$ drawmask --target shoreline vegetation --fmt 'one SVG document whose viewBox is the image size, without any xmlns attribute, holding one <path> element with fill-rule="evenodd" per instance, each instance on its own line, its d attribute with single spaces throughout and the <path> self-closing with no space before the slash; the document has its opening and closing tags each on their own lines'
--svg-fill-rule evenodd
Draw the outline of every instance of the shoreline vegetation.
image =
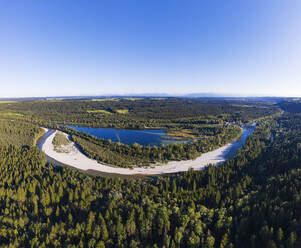
<svg viewBox="0 0 301 248">
<path fill-rule="evenodd" d="M 174 173 L 180 172 L 187 171 L 192 168 L 198 170 L 199 170 L 210 164 L 218 164 L 223 162 L 227 159 L 227 155 L 236 144 L 237 146 L 238 140 L 211 151 L 202 154 L 193 160 L 175 161 L 170 161 L 164 164 L 160 163 L 153 164 L 147 167 L 122 168 L 107 166 L 109 165 L 102 164 L 94 160 L 89 158 L 79 150 L 73 142 L 73 150 L 67 153 L 63 154 L 56 151 L 54 146 L 53 141 L 57 135 L 58 131 L 50 131 L 52 134 L 42 141 L 41 146 L 41 150 L 48 156 L 63 164 L 69 165 L 84 171 L 91 170 L 107 173 L 117 174 L 132 175 L 141 174 L 146 175 L 150 175 Z M 249 130 L 247 129 L 244 130 L 244 136 L 241 145 L 245 142 L 246 138 L 252 133 L 254 129 L 251 130 L 249 126 Z M 256 123 L 253 127 L 255 128 Z"/>
<path fill-rule="evenodd" d="M 56 152 L 68 153 L 70 152 L 72 147 L 69 145 L 71 145 L 71 141 L 68 139 L 68 135 L 62 132 L 58 131 L 53 139 L 52 143 Z"/>
<path fill-rule="evenodd" d="M 73 141 L 77 144 L 81 151 L 89 158 L 96 160 L 100 163 L 108 164 L 125 168 L 131 168 L 135 165 L 142 167 L 157 163 L 157 162 L 164 163 L 171 161 L 178 160 L 176 161 L 194 159 L 201 154 L 222 146 L 238 139 L 241 134 L 241 129 L 237 127 L 229 127 L 224 129 L 222 133 L 204 140 L 198 140 L 191 143 L 181 143 L 164 146 L 142 146 L 138 144 L 128 145 L 120 143 L 112 142 L 109 140 L 99 139 L 86 133 L 80 133 L 72 129 L 61 127 L 58 130 L 68 133 Z"/>
<path fill-rule="evenodd" d="M 171 130 L 166 132 L 166 136 L 162 136 L 163 138 L 168 139 L 189 140 L 187 139 L 193 140 L 203 138 L 205 137 L 200 137 L 199 135 L 188 130 Z"/>
</svg>

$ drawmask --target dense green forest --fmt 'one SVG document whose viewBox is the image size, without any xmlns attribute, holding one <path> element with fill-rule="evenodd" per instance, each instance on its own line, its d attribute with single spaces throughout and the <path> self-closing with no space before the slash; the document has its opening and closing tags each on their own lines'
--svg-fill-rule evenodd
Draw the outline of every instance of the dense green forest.
<svg viewBox="0 0 301 248">
<path fill-rule="evenodd" d="M 9 111 L 23 115 L 28 119 L 38 123 L 47 124 L 69 124 L 85 126 L 101 127 L 130 128 L 161 127 L 175 129 L 192 129 L 196 132 L 202 125 L 215 124 L 221 124 L 234 121 L 245 123 L 263 116 L 267 116 L 279 111 L 278 107 L 268 102 L 240 101 L 211 100 L 176 98 L 159 99 L 147 98 L 142 98 L 139 100 L 129 100 L 125 97 L 117 100 L 102 99 L 102 101 L 84 100 L 39 101 L 24 101 L 11 104 L 0 104 L 0 110 Z M 127 113 L 117 113 L 123 109 L 129 110 Z M 202 129 L 199 129 L 201 135 Z"/>
<path fill-rule="evenodd" d="M 25 145 L 30 146 L 34 146 L 38 137 L 43 134 L 43 132 L 38 126 L 16 119 L 12 119 L 0 118 L 0 147 L 8 145 L 25 146 Z"/>
<path fill-rule="evenodd" d="M 201 171 L 191 171 L 172 175 L 140 178 L 98 177 L 85 174 L 69 168 L 57 167 L 47 163 L 45 156 L 32 144 L 40 134 L 40 129 L 35 125 L 39 122 L 44 123 L 46 119 L 33 119 L 33 109 L 29 109 L 30 115 L 26 115 L 25 110 L 19 111 L 11 105 L 9 111 L 25 115 L 1 118 L 0 128 L 0 153 L 0 246 L 7 247 L 168 247 L 240 247 L 253 248 L 257 247 L 284 248 L 301 246 L 301 109 L 293 104 L 288 104 L 284 114 L 260 119 L 256 128 L 236 157 L 219 166 L 210 166 Z M 266 114 L 249 114 L 251 120 L 277 112 L 274 108 L 268 108 Z M 23 108 L 20 103 L 19 110 Z"/>
</svg>

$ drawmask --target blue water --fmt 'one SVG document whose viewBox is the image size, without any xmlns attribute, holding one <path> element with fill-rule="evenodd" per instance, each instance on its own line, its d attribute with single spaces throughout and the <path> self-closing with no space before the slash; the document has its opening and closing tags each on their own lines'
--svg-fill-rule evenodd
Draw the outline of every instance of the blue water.
<svg viewBox="0 0 301 248">
<path fill-rule="evenodd" d="M 164 139 L 164 137 L 167 137 L 165 131 L 162 129 L 155 129 L 157 130 L 152 129 L 136 130 L 125 129 L 103 128 L 96 128 L 76 126 L 70 125 L 66 125 L 66 127 L 72 128 L 80 132 L 84 132 L 93 136 L 107 140 L 110 140 L 114 142 L 120 142 L 124 144 L 130 145 L 136 143 L 145 146 L 149 145 L 152 146 L 156 145 L 157 146 L 161 146 L 162 144 L 167 145 L 171 144 L 187 142 L 191 142 L 191 140 L 182 140 Z"/>
<path fill-rule="evenodd" d="M 245 143 L 247 139 L 254 131 L 257 124 L 256 122 L 255 122 L 250 125 L 243 128 L 241 137 L 236 141 L 232 143 L 230 150 L 227 150 L 225 156 L 228 159 L 234 158 L 238 151 L 238 150 L 242 148 Z"/>
</svg>

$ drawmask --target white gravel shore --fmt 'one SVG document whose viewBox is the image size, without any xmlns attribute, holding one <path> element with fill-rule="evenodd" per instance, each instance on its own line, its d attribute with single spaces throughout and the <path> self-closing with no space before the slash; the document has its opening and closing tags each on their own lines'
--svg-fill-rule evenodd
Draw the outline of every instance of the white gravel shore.
<svg viewBox="0 0 301 248">
<path fill-rule="evenodd" d="M 149 175 L 163 174 L 181 172 L 188 171 L 191 167 L 195 170 L 199 170 L 210 164 L 214 164 L 214 165 L 222 163 L 226 160 L 226 155 L 236 146 L 240 146 L 251 133 L 251 131 L 245 130 L 248 133 L 243 134 L 239 141 L 228 144 L 210 152 L 203 154 L 194 160 L 178 161 L 172 161 L 162 165 L 149 167 L 135 168 L 131 169 L 127 168 L 121 168 L 113 167 L 99 163 L 95 160 L 89 158 L 79 151 L 72 141 L 70 152 L 68 153 L 62 153 L 56 152 L 52 143 L 54 136 L 55 138 L 56 131 L 45 129 L 46 133 L 40 142 L 39 148 L 49 157 L 54 159 L 60 163 L 74 167 L 84 171 L 88 170 L 92 170 L 107 173 L 130 175 L 140 174 Z"/>
</svg>

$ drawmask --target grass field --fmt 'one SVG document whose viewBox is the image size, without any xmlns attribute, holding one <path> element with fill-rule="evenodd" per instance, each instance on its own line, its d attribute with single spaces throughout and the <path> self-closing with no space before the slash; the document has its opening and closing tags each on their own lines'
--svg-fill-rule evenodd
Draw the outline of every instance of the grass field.
<svg viewBox="0 0 301 248">
<path fill-rule="evenodd" d="M 193 139 L 197 138 L 197 136 L 188 130 L 174 130 L 176 131 L 171 131 L 166 133 L 166 135 L 174 138 L 175 139 Z"/>
<path fill-rule="evenodd" d="M 112 113 L 106 110 L 87 110 L 88 113 L 99 113 L 108 114 L 112 114 Z"/>
<path fill-rule="evenodd" d="M 141 100 L 144 98 L 103 98 L 99 99 L 91 99 L 91 101 L 97 101 L 101 102 L 108 101 L 119 101 L 124 99 L 125 100 L 134 101 Z"/>
<path fill-rule="evenodd" d="M 126 114 L 130 111 L 127 109 L 118 109 L 114 111 L 117 113 L 122 114 Z"/>
<path fill-rule="evenodd" d="M 48 98 L 45 100 L 50 101 L 61 101 L 65 99 L 63 98 Z"/>
<path fill-rule="evenodd" d="M 11 103 L 16 103 L 18 101 L 0 101 L 0 104 Z"/>
<path fill-rule="evenodd" d="M 122 99 L 133 101 L 142 100 L 144 98 L 124 98 Z"/>
<path fill-rule="evenodd" d="M 106 101 L 120 101 L 120 99 L 118 98 L 103 98 L 101 99 L 91 99 L 91 101 L 97 101 L 101 102 Z"/>
<path fill-rule="evenodd" d="M 7 117 L 23 117 L 24 115 L 18 113 L 10 112 L 0 112 L 0 115 Z"/>
</svg>

